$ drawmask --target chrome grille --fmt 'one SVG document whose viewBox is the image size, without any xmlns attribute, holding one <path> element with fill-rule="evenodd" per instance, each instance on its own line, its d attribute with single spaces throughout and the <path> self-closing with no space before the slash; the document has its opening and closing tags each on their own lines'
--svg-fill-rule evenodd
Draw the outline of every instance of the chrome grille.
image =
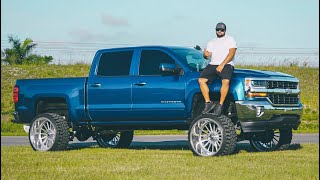
<svg viewBox="0 0 320 180">
<path fill-rule="evenodd" d="M 298 82 L 282 81 L 267 81 L 267 89 L 279 89 L 277 88 L 282 89 L 297 89 L 298 83 Z"/>
<path fill-rule="evenodd" d="M 299 97 L 297 96 L 299 95 L 295 95 L 281 94 L 268 94 L 268 97 L 272 103 L 277 105 L 284 104 L 298 104 Z"/>
</svg>

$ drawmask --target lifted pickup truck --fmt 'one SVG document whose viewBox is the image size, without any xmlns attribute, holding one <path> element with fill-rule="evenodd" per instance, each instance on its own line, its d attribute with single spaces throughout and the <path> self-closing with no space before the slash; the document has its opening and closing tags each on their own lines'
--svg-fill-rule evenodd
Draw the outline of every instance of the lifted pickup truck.
<svg viewBox="0 0 320 180">
<path fill-rule="evenodd" d="M 249 140 L 253 148 L 259 151 L 269 151 L 286 147 L 291 143 L 292 135 L 292 129 L 297 129 L 300 123 L 302 108 L 298 79 L 290 75 L 278 72 L 262 71 L 243 69 L 235 69 L 231 82 L 229 93 L 225 102 L 223 115 L 218 117 L 211 113 L 201 114 L 204 107 L 204 100 L 199 87 L 198 80 L 199 75 L 209 61 L 203 58 L 202 51 L 191 48 L 160 46 L 143 46 L 97 50 L 88 77 L 72 78 L 29 79 L 17 80 L 13 90 L 13 98 L 15 105 L 14 122 L 29 125 L 29 138 L 32 148 L 39 151 L 58 150 L 66 149 L 69 142 L 75 137 L 80 141 L 84 141 L 92 136 L 101 147 L 128 148 L 133 139 L 134 130 L 153 130 L 172 129 L 189 130 L 188 137 L 190 148 L 195 155 L 202 156 L 227 155 L 233 152 L 237 141 Z M 209 85 L 211 99 L 218 102 L 220 95 L 221 80 L 217 79 L 213 84 Z"/>
</svg>

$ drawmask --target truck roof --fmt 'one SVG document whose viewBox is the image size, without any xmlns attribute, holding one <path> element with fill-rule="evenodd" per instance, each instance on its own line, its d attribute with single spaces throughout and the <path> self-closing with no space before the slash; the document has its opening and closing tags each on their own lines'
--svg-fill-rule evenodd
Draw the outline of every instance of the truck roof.
<svg viewBox="0 0 320 180">
<path fill-rule="evenodd" d="M 190 47 L 178 46 L 174 46 L 158 45 L 146 45 L 142 46 L 134 46 L 122 47 L 108 48 L 100 49 L 97 51 L 113 50 L 122 50 L 129 49 L 144 48 L 156 48 L 167 49 L 176 48 L 174 49 L 181 48 L 192 48 Z"/>
</svg>

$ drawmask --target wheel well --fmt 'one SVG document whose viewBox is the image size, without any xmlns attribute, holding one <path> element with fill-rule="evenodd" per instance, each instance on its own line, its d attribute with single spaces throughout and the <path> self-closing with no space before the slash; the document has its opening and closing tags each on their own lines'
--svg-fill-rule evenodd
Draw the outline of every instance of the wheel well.
<svg viewBox="0 0 320 180">
<path fill-rule="evenodd" d="M 62 116 L 65 116 L 66 120 L 68 116 L 68 108 L 66 100 L 63 98 L 42 98 L 38 100 L 36 104 L 36 115 L 43 113 L 51 112 L 52 113 L 56 113 Z"/>
<path fill-rule="evenodd" d="M 235 107 L 233 95 L 232 94 L 228 94 L 226 98 L 224 103 L 224 107 L 223 114 L 230 118 L 234 124 L 236 124 L 238 120 L 237 117 L 236 107 Z M 202 94 L 200 93 L 196 93 L 193 98 L 192 105 L 192 111 L 191 118 L 192 120 L 200 115 L 201 115 L 201 113 L 204 108 L 204 99 Z M 220 100 L 220 93 L 214 93 L 210 92 L 210 99 L 215 102 Z"/>
</svg>

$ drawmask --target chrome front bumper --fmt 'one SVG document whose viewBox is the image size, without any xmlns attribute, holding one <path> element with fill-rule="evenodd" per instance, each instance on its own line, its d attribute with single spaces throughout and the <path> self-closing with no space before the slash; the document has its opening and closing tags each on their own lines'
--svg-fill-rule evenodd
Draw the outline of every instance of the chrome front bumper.
<svg viewBox="0 0 320 180">
<path fill-rule="evenodd" d="M 297 129 L 300 124 L 300 118 L 302 114 L 303 108 L 301 103 L 295 107 L 275 107 L 271 105 L 268 101 L 235 101 L 238 118 L 244 132 L 255 132 L 264 131 L 268 129 L 283 128 L 290 128 Z"/>
<path fill-rule="evenodd" d="M 302 114 L 302 104 L 300 103 L 298 107 L 277 107 L 271 106 L 269 102 L 267 101 L 237 101 L 235 102 L 237 111 L 238 119 L 241 121 L 254 121 L 267 120 L 271 120 L 274 116 L 281 115 L 296 115 L 300 117 Z"/>
</svg>

